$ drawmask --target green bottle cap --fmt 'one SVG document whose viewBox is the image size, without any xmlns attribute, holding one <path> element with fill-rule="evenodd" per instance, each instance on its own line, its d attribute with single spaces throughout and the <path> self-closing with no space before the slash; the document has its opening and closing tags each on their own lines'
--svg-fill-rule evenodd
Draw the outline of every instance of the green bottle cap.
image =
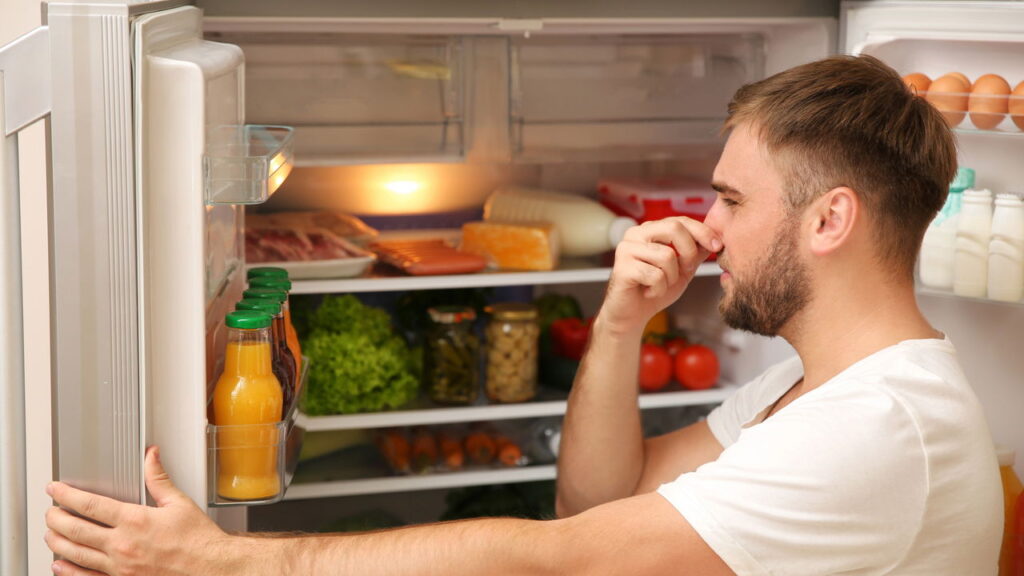
<svg viewBox="0 0 1024 576">
<path fill-rule="evenodd" d="M 288 273 L 285 269 L 276 267 L 257 267 L 251 268 L 247 271 L 247 279 L 260 278 L 274 278 L 289 279 Z"/>
<path fill-rule="evenodd" d="M 273 299 L 265 298 L 255 298 L 253 299 L 244 299 L 236 303 L 236 310 L 253 310 L 263 312 L 275 316 L 281 313 L 281 304 Z"/>
<path fill-rule="evenodd" d="M 271 299 L 281 303 L 285 302 L 287 299 L 287 293 L 279 289 L 263 288 L 251 288 L 243 291 L 243 298 L 248 299 Z"/>
<path fill-rule="evenodd" d="M 292 289 L 292 283 L 287 278 L 267 277 L 257 277 L 249 279 L 249 288 L 268 288 L 286 291 L 287 292 Z"/>
<path fill-rule="evenodd" d="M 272 318 L 268 313 L 252 310 L 237 310 L 226 314 L 225 321 L 228 328 L 243 329 L 256 329 L 269 328 L 272 322 Z"/>
</svg>

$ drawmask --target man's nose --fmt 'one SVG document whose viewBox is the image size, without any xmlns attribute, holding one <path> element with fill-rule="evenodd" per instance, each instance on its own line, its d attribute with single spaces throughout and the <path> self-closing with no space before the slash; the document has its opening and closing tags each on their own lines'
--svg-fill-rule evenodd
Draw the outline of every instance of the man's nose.
<svg viewBox="0 0 1024 576">
<path fill-rule="evenodd" d="M 710 209 L 704 220 L 704 224 L 711 228 L 715 232 L 721 236 L 722 230 L 722 216 L 725 210 L 721 197 L 717 197 Z"/>
</svg>

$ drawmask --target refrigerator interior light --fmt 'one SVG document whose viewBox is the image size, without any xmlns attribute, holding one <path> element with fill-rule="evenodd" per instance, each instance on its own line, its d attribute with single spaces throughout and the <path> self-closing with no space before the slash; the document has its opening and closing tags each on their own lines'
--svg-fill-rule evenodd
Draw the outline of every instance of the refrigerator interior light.
<svg viewBox="0 0 1024 576">
<path fill-rule="evenodd" d="M 266 201 L 280 186 L 291 172 L 294 163 L 293 128 L 285 126 L 255 125 L 213 126 L 207 132 L 206 150 L 203 161 L 205 196 L 207 204 L 258 204 Z"/>
</svg>

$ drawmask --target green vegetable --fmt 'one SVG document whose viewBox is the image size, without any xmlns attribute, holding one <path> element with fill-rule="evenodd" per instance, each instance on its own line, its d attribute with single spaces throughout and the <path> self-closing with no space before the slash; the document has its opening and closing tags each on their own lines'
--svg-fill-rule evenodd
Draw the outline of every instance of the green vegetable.
<svg viewBox="0 0 1024 576">
<path fill-rule="evenodd" d="M 411 372 L 408 350 L 399 338 L 394 337 L 379 345 L 363 334 L 314 332 L 303 345 L 303 350 L 310 359 L 309 380 L 302 411 L 310 415 L 336 414 L 370 412 L 401 407 L 415 398 L 418 390 L 418 382 Z"/>
<path fill-rule="evenodd" d="M 485 486 L 477 486 L 453 490 L 446 495 L 447 508 L 440 518 L 441 521 L 480 517 L 512 517 L 542 519 L 554 519 L 555 484 L 552 480 L 517 484 Z"/>
<path fill-rule="evenodd" d="M 569 317 L 582 318 L 582 311 L 579 303 L 574 296 L 555 293 L 547 293 L 534 300 L 534 304 L 538 310 L 538 322 L 542 331 L 547 331 L 551 324 L 556 320 Z"/>
<path fill-rule="evenodd" d="M 310 415 L 319 415 L 370 412 L 401 407 L 414 399 L 418 392 L 418 380 L 413 372 L 415 362 L 402 339 L 393 333 L 389 315 L 383 310 L 366 306 L 352 295 L 326 297 L 323 302 L 309 318 L 310 335 L 302 341 L 303 353 L 310 358 L 308 381 L 302 405 L 303 411 Z"/>
<path fill-rule="evenodd" d="M 340 296 L 327 296 L 309 320 L 309 330 L 314 333 L 318 331 L 341 333 L 356 333 L 366 336 L 373 344 L 380 344 L 392 338 L 393 334 L 390 317 L 385 310 L 364 305 L 354 296 L 348 294 Z"/>
</svg>

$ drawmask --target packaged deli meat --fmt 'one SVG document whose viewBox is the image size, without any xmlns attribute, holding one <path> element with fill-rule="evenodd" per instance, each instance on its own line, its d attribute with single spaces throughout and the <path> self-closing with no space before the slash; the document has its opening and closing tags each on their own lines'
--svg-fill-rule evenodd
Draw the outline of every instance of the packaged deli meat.
<svg viewBox="0 0 1024 576">
<path fill-rule="evenodd" d="M 324 211 L 292 211 L 288 212 L 260 213 L 246 213 L 246 229 L 303 232 L 327 231 L 334 235 L 362 246 L 366 245 L 375 239 L 378 235 L 378 231 L 369 226 L 357 217 L 342 212 Z"/>
</svg>

